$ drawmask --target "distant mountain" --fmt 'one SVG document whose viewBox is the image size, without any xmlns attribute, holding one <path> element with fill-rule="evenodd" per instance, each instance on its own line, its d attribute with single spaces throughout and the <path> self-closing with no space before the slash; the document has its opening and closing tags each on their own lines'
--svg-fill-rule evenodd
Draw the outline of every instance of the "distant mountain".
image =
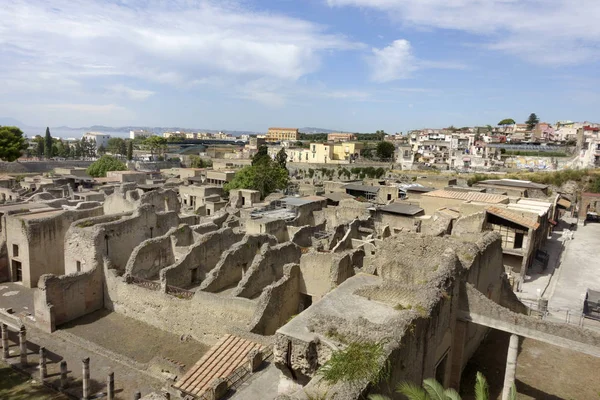
<svg viewBox="0 0 600 400">
<path fill-rule="evenodd" d="M 13 118 L 7 117 L 0 117 L 0 125 L 5 126 L 13 126 L 22 127 L 26 125 L 22 123 L 22 122 Z"/>
<path fill-rule="evenodd" d="M 322 128 L 308 127 L 303 127 L 305 128 L 301 128 L 298 130 L 302 133 L 310 134 L 321 133 L 344 133 L 344 131 L 338 130 L 334 130 Z"/>
</svg>

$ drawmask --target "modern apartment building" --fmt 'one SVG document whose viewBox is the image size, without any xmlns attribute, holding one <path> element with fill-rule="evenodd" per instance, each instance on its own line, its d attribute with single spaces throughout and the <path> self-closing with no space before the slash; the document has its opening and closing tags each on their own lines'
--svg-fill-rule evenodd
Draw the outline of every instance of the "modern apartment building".
<svg viewBox="0 0 600 400">
<path fill-rule="evenodd" d="M 108 142 L 110 138 L 110 135 L 102 133 L 94 132 L 87 132 L 89 133 L 85 133 L 82 137 L 89 141 L 94 141 L 96 145 L 96 149 L 100 148 L 101 146 L 105 148 L 108 146 Z"/>
<path fill-rule="evenodd" d="M 273 127 L 268 129 L 268 132 L 265 139 L 269 142 L 283 141 L 290 140 L 296 141 L 299 137 L 299 129 L 295 128 L 279 128 Z"/>
</svg>

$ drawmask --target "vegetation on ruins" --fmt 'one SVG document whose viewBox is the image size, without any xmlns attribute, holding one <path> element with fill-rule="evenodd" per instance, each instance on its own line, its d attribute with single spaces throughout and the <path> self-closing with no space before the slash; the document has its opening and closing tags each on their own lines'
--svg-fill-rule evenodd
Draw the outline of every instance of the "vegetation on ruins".
<svg viewBox="0 0 600 400">
<path fill-rule="evenodd" d="M 531 113 L 525 123 L 527 124 L 527 130 L 529 131 L 533 130 L 540 120 L 539 119 L 535 113 Z"/>
<path fill-rule="evenodd" d="M 17 127 L 11 126 L 0 126 L 0 159 L 11 162 L 16 160 L 21 156 L 22 152 L 27 147 L 26 142 L 23 136 L 23 132 Z"/>
<path fill-rule="evenodd" d="M 357 342 L 352 342 L 345 349 L 334 352 L 329 360 L 319 369 L 319 373 L 325 381 L 334 384 L 338 382 L 344 382 L 367 381 L 372 384 L 376 384 L 385 378 L 389 372 L 389 368 L 385 365 L 382 369 L 381 362 L 384 355 L 383 347 L 381 343 Z"/>
<path fill-rule="evenodd" d="M 189 166 L 192 168 L 204 168 L 211 167 L 212 165 L 212 161 L 210 160 L 205 160 L 198 156 L 194 155 L 193 155 L 189 157 Z"/>
<path fill-rule="evenodd" d="M 127 170 L 127 166 L 122 162 L 115 158 L 110 156 L 105 155 L 90 165 L 86 171 L 88 175 L 95 177 L 105 177 L 108 171 L 120 171 Z"/>
<path fill-rule="evenodd" d="M 128 141 L 127 146 L 127 160 L 131 161 L 133 158 L 133 143 L 132 141 Z"/>
<path fill-rule="evenodd" d="M 396 391 L 406 396 L 408 400 L 461 400 L 461 397 L 455 389 L 446 389 L 435 379 L 430 378 L 424 380 L 422 387 L 410 382 L 402 382 L 397 386 Z M 489 389 L 487 381 L 483 374 L 477 371 L 475 387 L 475 400 L 490 400 Z M 368 397 L 369 400 L 390 400 L 389 397 L 377 394 L 373 394 Z M 509 400 L 516 400 L 517 391 L 514 383 L 509 394 Z"/>
<path fill-rule="evenodd" d="M 258 152 L 253 159 L 251 166 L 246 166 L 236 173 L 232 181 L 225 184 L 224 188 L 227 192 L 233 189 L 251 189 L 259 191 L 262 199 L 274 191 L 284 189 L 287 187 L 289 179 L 288 171 L 267 155 L 266 157 L 262 155 L 257 158 Z"/>
<path fill-rule="evenodd" d="M 160 156 L 166 151 L 167 147 L 167 139 L 163 137 L 157 136 L 151 136 L 144 139 L 141 145 L 150 152 L 152 156 L 156 153 Z"/>
<path fill-rule="evenodd" d="M 376 154 L 379 159 L 383 160 L 387 160 L 392 158 L 394 154 L 395 150 L 395 146 L 393 144 L 389 142 L 382 141 L 377 144 L 376 150 Z"/>
<path fill-rule="evenodd" d="M 285 169 L 286 169 L 287 158 L 288 158 L 287 154 L 284 148 L 282 148 L 277 154 L 275 160 L 279 166 Z"/>
</svg>

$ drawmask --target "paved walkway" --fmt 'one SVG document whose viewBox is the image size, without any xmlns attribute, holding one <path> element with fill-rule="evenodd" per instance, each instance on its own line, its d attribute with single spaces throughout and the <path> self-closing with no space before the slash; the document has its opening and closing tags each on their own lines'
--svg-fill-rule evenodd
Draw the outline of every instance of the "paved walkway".
<svg viewBox="0 0 600 400">
<path fill-rule="evenodd" d="M 592 223 L 585 226 L 579 226 L 574 235 L 574 239 L 567 244 L 564 256 L 554 282 L 551 286 L 549 297 L 549 309 L 570 310 L 575 313 L 581 313 L 585 294 L 588 289 L 600 290 L 600 224 Z"/>
</svg>

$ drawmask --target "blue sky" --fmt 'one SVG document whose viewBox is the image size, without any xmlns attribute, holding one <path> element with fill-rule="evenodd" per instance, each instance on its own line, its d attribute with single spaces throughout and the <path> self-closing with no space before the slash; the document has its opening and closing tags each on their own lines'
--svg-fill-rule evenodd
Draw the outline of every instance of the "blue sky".
<svg viewBox="0 0 600 400">
<path fill-rule="evenodd" d="M 366 132 L 382 129 L 393 133 L 416 128 L 494 124 L 505 117 L 523 121 L 534 111 L 543 120 L 597 120 L 599 95 L 600 0 L 166 0 L 3 0 L 0 15 L 0 116 L 12 117 L 34 126 L 142 125 L 264 131 L 270 126 L 313 127 Z"/>
</svg>

